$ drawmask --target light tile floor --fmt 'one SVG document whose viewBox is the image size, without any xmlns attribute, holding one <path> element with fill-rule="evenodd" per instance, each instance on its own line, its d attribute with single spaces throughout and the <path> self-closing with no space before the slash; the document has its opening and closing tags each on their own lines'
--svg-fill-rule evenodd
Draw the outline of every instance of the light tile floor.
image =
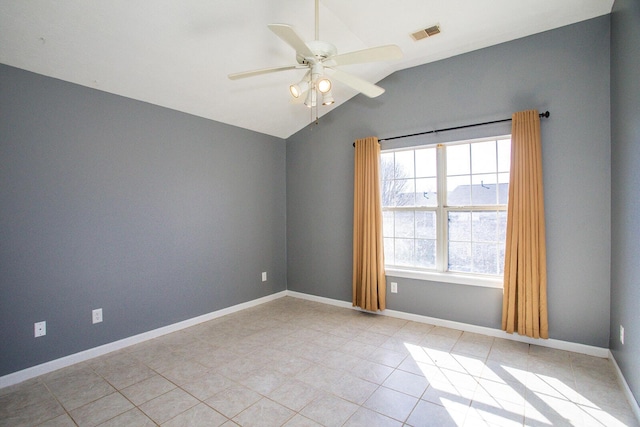
<svg viewBox="0 0 640 427">
<path fill-rule="evenodd" d="M 286 297 L 146 342 L 0 390 L 0 426 L 250 426 L 564 426 L 639 426 L 618 384 L 612 364 L 609 360 L 372 314 Z"/>
</svg>

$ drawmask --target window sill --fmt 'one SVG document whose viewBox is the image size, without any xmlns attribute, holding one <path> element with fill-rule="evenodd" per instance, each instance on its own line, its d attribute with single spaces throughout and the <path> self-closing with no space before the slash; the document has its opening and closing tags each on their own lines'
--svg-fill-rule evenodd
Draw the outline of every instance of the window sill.
<svg viewBox="0 0 640 427">
<path fill-rule="evenodd" d="M 446 273 L 422 271 L 396 268 L 385 268 L 385 272 L 387 276 L 413 279 L 437 282 L 449 283 L 474 286 L 503 289 L 503 277 L 486 276 L 466 274 Z"/>
</svg>

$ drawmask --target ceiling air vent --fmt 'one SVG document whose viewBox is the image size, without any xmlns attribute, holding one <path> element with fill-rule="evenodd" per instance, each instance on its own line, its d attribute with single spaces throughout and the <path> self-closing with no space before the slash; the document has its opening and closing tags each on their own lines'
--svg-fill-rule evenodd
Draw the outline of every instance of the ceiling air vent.
<svg viewBox="0 0 640 427">
<path fill-rule="evenodd" d="M 439 25 L 435 25 L 428 28 L 420 30 L 416 32 L 411 34 L 411 37 L 416 41 L 424 39 L 428 37 L 433 36 L 440 33 L 440 29 Z"/>
</svg>

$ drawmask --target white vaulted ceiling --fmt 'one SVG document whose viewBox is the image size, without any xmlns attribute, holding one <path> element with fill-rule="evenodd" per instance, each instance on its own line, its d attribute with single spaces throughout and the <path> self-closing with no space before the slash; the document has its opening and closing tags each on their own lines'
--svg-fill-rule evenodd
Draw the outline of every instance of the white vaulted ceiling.
<svg viewBox="0 0 640 427">
<path fill-rule="evenodd" d="M 28 0 L 0 0 L 0 63 L 267 134 L 285 139 L 311 122 L 310 109 L 292 102 L 287 87 L 303 78 L 304 70 L 293 70 L 234 81 L 227 79 L 228 73 L 295 64 L 295 52 L 268 29 L 268 23 L 288 23 L 306 40 L 314 39 L 314 0 Z M 460 54 L 609 13 L 614 0 L 320 0 L 320 39 L 334 44 L 340 53 L 388 44 L 400 45 L 404 58 L 397 61 L 346 66 L 342 69 L 375 83 L 396 71 Z M 320 116 L 356 95 L 354 91 L 335 82 L 333 91 L 336 105 L 318 108 Z M 417 42 L 409 34 L 435 24 L 440 24 L 442 34 Z M 384 102 L 384 95 L 364 102 Z"/>
</svg>

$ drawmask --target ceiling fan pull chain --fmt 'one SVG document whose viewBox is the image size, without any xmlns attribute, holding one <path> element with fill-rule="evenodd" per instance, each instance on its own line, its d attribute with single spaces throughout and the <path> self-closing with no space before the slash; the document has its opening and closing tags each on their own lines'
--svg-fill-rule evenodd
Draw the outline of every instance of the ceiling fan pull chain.
<svg viewBox="0 0 640 427">
<path fill-rule="evenodd" d="M 317 102 L 318 98 L 317 97 L 317 93 L 315 85 L 315 83 L 313 89 L 316 94 L 316 101 L 313 106 L 312 111 L 315 109 L 315 125 L 317 126 L 319 121 L 318 118 L 318 105 L 319 103 Z M 317 0 L 316 0 L 316 4 L 317 2 Z"/>
</svg>

